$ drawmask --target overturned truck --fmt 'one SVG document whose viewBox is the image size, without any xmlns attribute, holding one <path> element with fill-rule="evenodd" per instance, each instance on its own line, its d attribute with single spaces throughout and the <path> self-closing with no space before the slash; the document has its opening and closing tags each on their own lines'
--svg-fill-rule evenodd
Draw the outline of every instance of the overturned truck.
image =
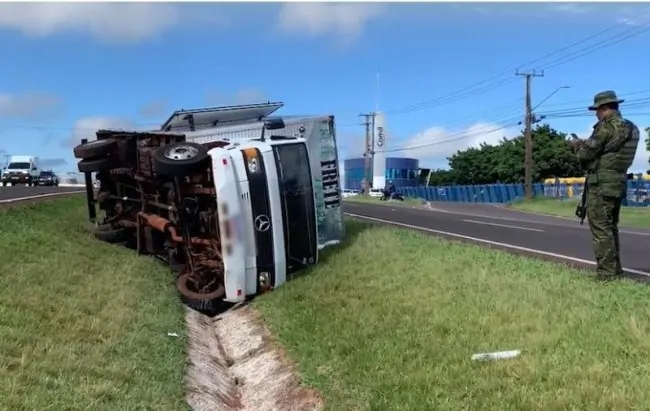
<svg viewBox="0 0 650 411">
<path fill-rule="evenodd" d="M 130 132 L 115 130 L 98 130 L 95 140 L 83 142 L 74 148 L 80 172 L 85 173 L 89 215 L 96 239 L 133 248 L 140 254 L 153 255 L 166 262 L 177 277 L 177 288 L 183 302 L 195 309 L 205 312 L 217 310 L 223 302 L 235 303 L 280 286 L 297 271 L 317 263 L 319 250 L 318 216 L 319 202 L 315 192 L 312 162 L 306 139 L 281 132 L 286 126 L 281 118 L 256 119 L 263 124 L 258 137 L 236 141 L 218 140 L 202 143 L 191 141 L 191 131 L 165 131 Z M 99 187 L 94 190 L 91 179 L 93 172 Z M 96 207 L 103 212 L 102 218 L 96 215 Z"/>
</svg>

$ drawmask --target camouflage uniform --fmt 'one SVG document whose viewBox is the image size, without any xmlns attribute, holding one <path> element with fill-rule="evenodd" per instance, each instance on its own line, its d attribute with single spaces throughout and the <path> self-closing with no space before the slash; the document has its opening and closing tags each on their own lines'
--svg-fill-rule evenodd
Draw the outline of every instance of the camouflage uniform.
<svg viewBox="0 0 650 411">
<path fill-rule="evenodd" d="M 618 111 L 611 115 L 603 118 L 594 125 L 592 134 L 589 139 L 575 146 L 575 152 L 587 173 L 587 181 L 588 191 L 586 200 L 587 216 L 592 235 L 597 267 L 597 275 L 604 280 L 621 275 L 623 272 L 620 260 L 620 250 L 618 226 L 621 204 L 627 193 L 627 171 L 634 159 L 640 136 L 638 127 L 630 121 L 623 118 Z M 596 94 L 591 110 L 597 110 L 600 106 L 614 102 L 623 103 L 612 90 Z"/>
</svg>

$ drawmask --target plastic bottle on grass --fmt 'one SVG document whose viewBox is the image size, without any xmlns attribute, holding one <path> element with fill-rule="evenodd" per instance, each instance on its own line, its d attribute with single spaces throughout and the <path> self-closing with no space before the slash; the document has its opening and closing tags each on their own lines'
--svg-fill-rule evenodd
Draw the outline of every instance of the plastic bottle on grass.
<svg viewBox="0 0 650 411">
<path fill-rule="evenodd" d="M 503 351 L 487 353 L 480 353 L 472 355 L 471 360 L 476 361 L 482 361 L 499 360 L 515 358 L 519 356 L 522 350 L 510 350 L 508 351 Z"/>
</svg>

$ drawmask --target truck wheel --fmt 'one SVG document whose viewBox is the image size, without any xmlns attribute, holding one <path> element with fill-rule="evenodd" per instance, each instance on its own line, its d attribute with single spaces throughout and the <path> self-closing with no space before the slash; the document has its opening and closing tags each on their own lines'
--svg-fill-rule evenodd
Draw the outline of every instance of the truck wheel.
<svg viewBox="0 0 650 411">
<path fill-rule="evenodd" d="M 207 167 L 209 163 L 209 156 L 204 146 L 200 144 L 191 142 L 177 142 L 159 148 L 153 152 L 152 157 L 154 169 L 158 174 L 170 177 L 180 177 L 190 175 Z"/>
<path fill-rule="evenodd" d="M 77 145 L 73 150 L 75 158 L 86 159 L 96 157 L 101 157 L 115 152 L 118 147 L 116 140 L 112 139 L 107 139 L 103 140 L 95 140 Z"/>
<path fill-rule="evenodd" d="M 127 241 L 128 237 L 126 229 L 120 228 L 116 229 L 109 227 L 96 228 L 93 234 L 95 238 L 101 241 L 112 244 L 123 243 Z"/>
<path fill-rule="evenodd" d="M 191 282 L 189 282 L 190 274 L 187 273 L 180 276 L 177 281 L 177 288 L 180 294 L 181 301 L 190 308 L 201 313 L 212 316 L 217 314 L 220 309 L 224 306 L 223 298 L 225 295 L 225 289 L 223 285 L 219 285 L 217 289 L 208 293 L 201 293 L 191 290 Z"/>
<path fill-rule="evenodd" d="M 110 156 L 94 158 L 89 158 L 83 159 L 78 162 L 78 170 L 81 172 L 97 172 L 109 170 L 120 167 L 120 160 L 118 157 Z"/>
</svg>

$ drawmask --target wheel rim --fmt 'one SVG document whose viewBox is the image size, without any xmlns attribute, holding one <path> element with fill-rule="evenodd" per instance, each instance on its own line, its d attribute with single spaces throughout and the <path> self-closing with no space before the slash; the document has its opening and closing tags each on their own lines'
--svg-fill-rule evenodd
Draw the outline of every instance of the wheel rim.
<svg viewBox="0 0 650 411">
<path fill-rule="evenodd" d="M 197 156 L 199 152 L 196 148 L 188 145 L 179 145 L 165 150 L 164 155 L 167 159 L 174 160 L 188 160 L 193 158 Z"/>
</svg>

